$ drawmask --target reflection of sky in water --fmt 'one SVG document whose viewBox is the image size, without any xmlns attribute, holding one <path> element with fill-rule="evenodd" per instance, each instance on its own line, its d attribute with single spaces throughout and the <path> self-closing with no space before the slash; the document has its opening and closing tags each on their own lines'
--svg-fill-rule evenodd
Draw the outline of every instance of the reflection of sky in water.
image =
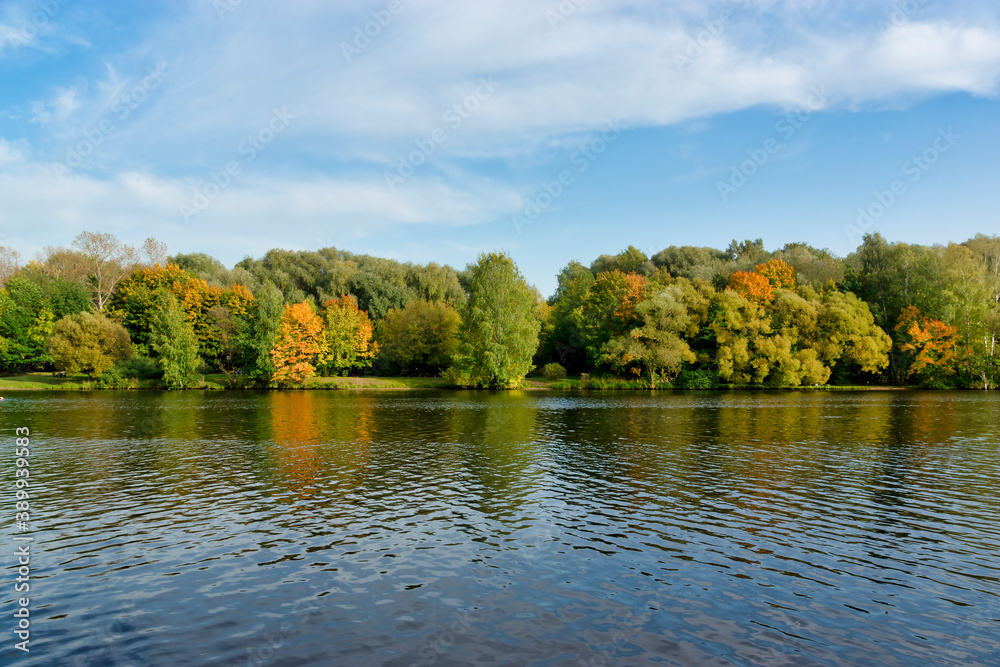
<svg viewBox="0 0 1000 667">
<path fill-rule="evenodd" d="M 379 392 L 167 393 L 21 394 L 3 403 L 4 424 L 32 427 L 37 582 L 31 592 L 38 635 L 24 664 L 183 664 L 256 660 L 264 664 L 469 664 L 500 660 L 528 664 L 694 664 L 721 658 L 737 664 L 995 664 L 1000 654 L 1000 595 L 998 501 L 997 395 L 968 392 L 602 394 Z"/>
</svg>

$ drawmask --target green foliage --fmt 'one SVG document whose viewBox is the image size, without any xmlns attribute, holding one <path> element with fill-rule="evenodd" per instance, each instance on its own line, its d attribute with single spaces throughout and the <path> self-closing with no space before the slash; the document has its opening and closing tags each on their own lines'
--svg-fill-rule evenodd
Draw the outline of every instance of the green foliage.
<svg viewBox="0 0 1000 667">
<path fill-rule="evenodd" d="M 128 376 L 121 367 L 121 361 L 113 367 L 102 373 L 96 380 L 96 386 L 101 389 L 115 389 L 119 390 L 126 389 L 138 389 L 139 385 L 138 379 Z"/>
<path fill-rule="evenodd" d="M 156 353 L 159 365 L 163 372 L 163 385 L 171 389 L 187 387 L 200 381 L 197 371 L 202 362 L 198 355 L 199 345 L 192 324 L 188 321 L 180 307 L 175 296 L 170 291 L 162 290 L 157 295 L 157 312 L 153 323 L 150 337 L 152 350 Z"/>
<path fill-rule="evenodd" d="M 380 347 L 373 340 L 373 326 L 366 312 L 359 309 L 357 300 L 349 294 L 337 299 L 328 300 L 324 305 L 325 310 L 324 317 L 325 324 L 321 349 L 318 359 L 318 367 L 323 375 L 346 375 L 350 370 L 368 368 Z"/>
<path fill-rule="evenodd" d="M 673 384 L 677 387 L 687 389 L 714 389 L 719 387 L 719 373 L 708 370 L 685 370 L 680 373 Z"/>
<path fill-rule="evenodd" d="M 270 352 L 274 347 L 276 335 L 285 311 L 285 301 L 281 293 L 273 283 L 268 282 L 256 291 L 252 316 L 238 321 L 237 343 L 242 355 L 242 376 L 249 383 L 265 386 L 269 384 L 275 370 Z"/>
<path fill-rule="evenodd" d="M 476 385 L 491 388 L 509 388 L 518 386 L 532 367 L 532 359 L 537 348 L 540 324 L 535 314 L 535 300 L 533 292 L 520 273 L 510 256 L 505 253 L 483 253 L 476 264 L 469 267 L 471 292 L 463 316 L 462 336 L 468 350 L 469 370 Z"/>
<path fill-rule="evenodd" d="M 411 302 L 401 310 L 389 310 L 380 327 L 381 357 L 402 375 L 438 375 L 452 364 L 458 345 L 458 331 L 462 320 L 456 309 L 446 303 L 419 300 Z"/>
<path fill-rule="evenodd" d="M 126 378 L 146 381 L 151 380 L 160 380 L 163 376 L 163 371 L 153 358 L 138 355 L 129 359 L 120 361 L 113 367 Z"/>
<path fill-rule="evenodd" d="M 634 308 L 641 324 L 626 335 L 616 337 L 604 345 L 603 355 L 616 369 L 623 370 L 634 364 L 645 370 L 649 379 L 649 388 L 655 388 L 659 379 L 668 383 L 680 372 L 683 362 L 693 363 L 696 359 L 688 344 L 682 337 L 691 324 L 688 310 L 683 302 L 684 291 L 676 286 L 671 286 L 642 301 Z"/>
<path fill-rule="evenodd" d="M 558 363 L 547 363 L 542 370 L 542 376 L 546 379 L 552 381 L 557 381 L 565 379 L 566 375 L 566 369 Z"/>
<path fill-rule="evenodd" d="M 619 271 L 626 274 L 635 273 L 642 275 L 647 275 L 657 268 L 642 251 L 630 245 L 627 249 L 614 256 L 608 255 L 601 255 L 591 264 L 590 271 L 594 274 L 611 271 Z"/>
<path fill-rule="evenodd" d="M 541 353 L 542 360 L 556 361 L 573 372 L 583 372 L 587 367 L 586 334 L 578 312 L 583 306 L 584 300 L 595 279 L 594 274 L 580 263 L 570 262 L 559 274 L 557 291 L 549 303 L 551 307 L 544 329 L 544 344 Z"/>
<path fill-rule="evenodd" d="M 127 333 L 122 326 L 109 320 L 100 314 L 80 313 L 62 318 L 53 326 L 47 342 L 47 349 L 57 368 L 73 375 L 83 372 L 94 378 L 111 369 L 118 361 L 132 357 L 134 353 Z"/>
</svg>

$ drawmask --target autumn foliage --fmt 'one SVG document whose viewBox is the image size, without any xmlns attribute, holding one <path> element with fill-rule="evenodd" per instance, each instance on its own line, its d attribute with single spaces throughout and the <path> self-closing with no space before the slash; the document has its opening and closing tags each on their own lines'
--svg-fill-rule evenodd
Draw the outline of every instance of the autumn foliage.
<svg viewBox="0 0 1000 667">
<path fill-rule="evenodd" d="M 280 386 L 299 385 L 314 373 L 316 360 L 322 349 L 324 326 L 323 321 L 307 301 L 291 305 L 286 305 L 285 311 L 275 337 L 275 342 L 271 354 L 275 371 L 272 377 L 273 383 Z"/>
<path fill-rule="evenodd" d="M 343 295 L 338 299 L 330 299 L 324 304 L 325 314 L 325 331 L 318 363 L 324 371 L 331 374 L 345 374 L 351 369 L 369 366 L 379 350 L 379 345 L 373 339 L 373 326 L 366 311 L 359 310 L 357 299 L 351 295 Z"/>
<path fill-rule="evenodd" d="M 955 373 L 958 356 L 957 346 L 958 338 L 958 329 L 939 320 L 925 317 L 917 307 L 909 306 L 903 310 L 894 331 L 905 334 L 899 346 L 900 350 L 914 353 L 915 357 L 909 369 L 908 376 L 918 375 L 933 381 L 944 375 L 951 375 Z"/>
<path fill-rule="evenodd" d="M 737 271 L 730 276 L 728 287 L 747 300 L 760 305 L 768 303 L 774 299 L 774 287 L 765 275 L 753 272 Z"/>
<path fill-rule="evenodd" d="M 776 289 L 794 289 L 796 281 L 795 269 L 789 264 L 781 259 L 773 259 L 765 263 L 756 265 L 756 273 L 766 278 L 771 286 Z"/>
</svg>

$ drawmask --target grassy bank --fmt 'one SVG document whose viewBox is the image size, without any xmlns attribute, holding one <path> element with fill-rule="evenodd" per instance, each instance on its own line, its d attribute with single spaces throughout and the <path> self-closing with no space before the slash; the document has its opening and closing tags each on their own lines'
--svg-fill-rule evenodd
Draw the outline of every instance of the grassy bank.
<svg viewBox="0 0 1000 667">
<path fill-rule="evenodd" d="M 313 377 L 306 382 L 303 388 L 311 390 L 343 390 L 376 389 L 404 390 L 409 389 L 450 389 L 444 378 L 413 377 Z M 574 391 L 579 390 L 649 390 L 646 382 L 617 378 L 589 378 L 571 377 L 554 381 L 536 377 L 528 377 L 522 388 L 530 390 Z M 100 389 L 96 381 L 85 376 L 55 377 L 48 373 L 31 373 L 16 376 L 0 377 L 0 391 L 41 390 L 93 390 Z M 798 387 L 790 389 L 825 391 L 879 391 L 904 389 L 904 387 L 870 386 L 824 386 Z M 225 376 L 221 374 L 207 374 L 200 386 L 191 388 L 217 390 L 225 388 Z M 157 389 L 156 381 L 136 381 L 135 389 Z M 659 390 L 685 390 L 680 387 L 660 386 Z M 742 387 L 741 389 L 768 389 L 765 387 Z"/>
</svg>

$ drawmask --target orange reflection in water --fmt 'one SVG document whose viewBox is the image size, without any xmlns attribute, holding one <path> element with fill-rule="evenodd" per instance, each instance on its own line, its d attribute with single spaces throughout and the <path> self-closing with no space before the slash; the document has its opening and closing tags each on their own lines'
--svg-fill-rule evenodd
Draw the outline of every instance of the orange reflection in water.
<svg viewBox="0 0 1000 667">
<path fill-rule="evenodd" d="M 312 391 L 281 391 L 269 393 L 271 407 L 271 426 L 275 447 L 275 454 L 282 476 L 288 485 L 303 496 L 312 495 L 323 466 L 321 449 L 323 442 L 319 421 L 317 398 Z"/>
</svg>

